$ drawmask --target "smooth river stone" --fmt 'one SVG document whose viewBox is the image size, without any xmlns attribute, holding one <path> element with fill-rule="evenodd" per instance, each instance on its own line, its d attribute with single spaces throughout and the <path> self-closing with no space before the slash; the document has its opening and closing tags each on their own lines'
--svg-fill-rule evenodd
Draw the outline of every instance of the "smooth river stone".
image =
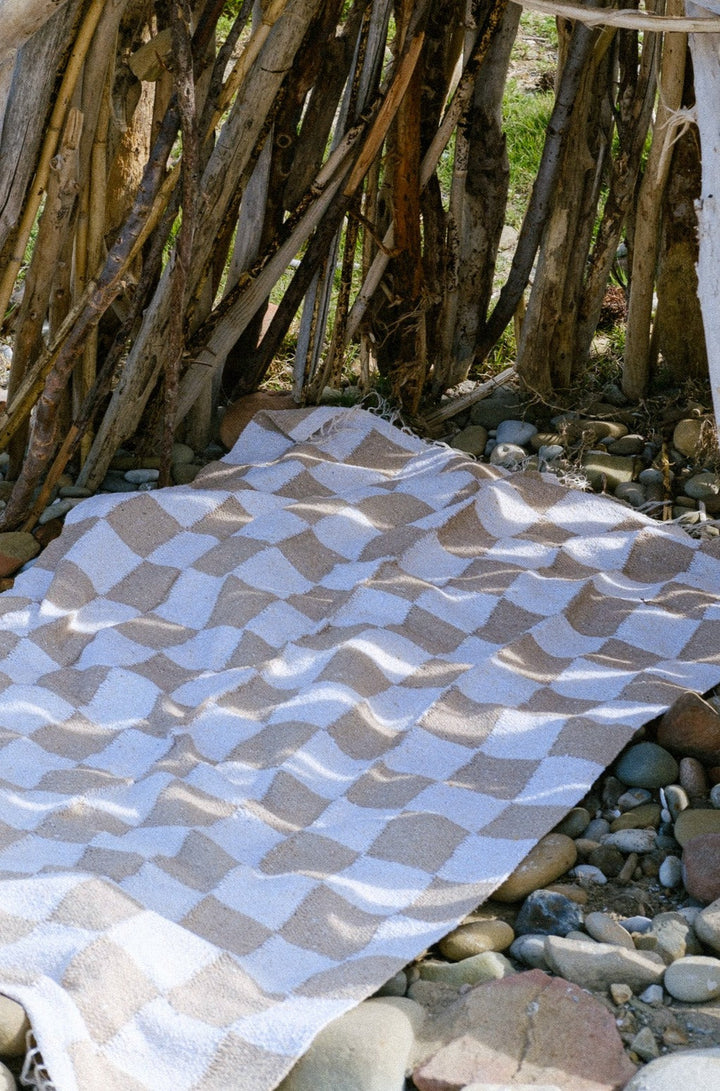
<svg viewBox="0 0 720 1091">
<path fill-rule="evenodd" d="M 710 833 L 715 834 L 720 833 L 720 809 L 701 809 L 684 809 L 678 816 L 674 824 L 674 837 L 682 847 L 692 838 Z"/>
<path fill-rule="evenodd" d="M 710 765 L 720 762 L 720 716 L 716 708 L 697 694 L 689 691 L 680 696 L 663 715 L 658 726 L 657 738 L 660 745 L 679 753 L 684 757 L 691 757 Z"/>
<path fill-rule="evenodd" d="M 676 760 L 667 750 L 655 743 L 648 741 L 644 741 L 631 746 L 621 755 L 616 764 L 615 774 L 623 783 L 631 787 L 659 788 L 677 781 L 679 770 Z"/>
<path fill-rule="evenodd" d="M 610 832 L 626 829 L 640 829 L 659 826 L 661 811 L 660 805 L 654 802 L 647 802 L 639 805 L 632 809 L 623 813 L 613 820 L 610 827 Z"/>
<path fill-rule="evenodd" d="M 612 983 L 624 982 L 637 992 L 649 985 L 661 982 L 667 966 L 662 958 L 653 952 L 632 950 L 606 943 L 598 943 L 589 939 L 584 941 L 553 936 L 548 936 L 545 942 L 545 955 L 551 969 L 560 976 L 590 990 L 607 990 Z"/>
<path fill-rule="evenodd" d="M 491 981 L 501 979 L 516 972 L 511 962 L 502 953 L 487 951 L 455 962 L 446 962 L 430 959 L 423 960 L 419 966 L 420 977 L 425 980 L 456 986 L 481 984 Z"/>
<path fill-rule="evenodd" d="M 677 1000 L 692 1003 L 702 1003 L 720 996 L 720 959 L 709 956 L 695 955 L 678 959 L 667 968 L 664 980 L 664 986 L 667 992 Z"/>
<path fill-rule="evenodd" d="M 539 841 L 506 881 L 493 893 L 493 899 L 502 902 L 513 902 L 521 900 L 533 891 L 546 886 L 562 875 L 574 865 L 577 859 L 577 851 L 573 839 L 561 833 L 550 833 Z"/>
<path fill-rule="evenodd" d="M 459 961 L 489 951 L 501 952 L 509 948 L 515 937 L 514 929 L 505 921 L 494 919 L 472 921 L 461 925 L 440 941 L 439 948 L 444 957 L 452 961 Z"/>
</svg>

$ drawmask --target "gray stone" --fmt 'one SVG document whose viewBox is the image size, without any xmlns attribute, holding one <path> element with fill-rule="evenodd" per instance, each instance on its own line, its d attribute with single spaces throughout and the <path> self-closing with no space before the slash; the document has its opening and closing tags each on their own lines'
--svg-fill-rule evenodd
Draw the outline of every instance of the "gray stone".
<svg viewBox="0 0 720 1091">
<path fill-rule="evenodd" d="M 564 448 L 559 444 L 542 444 L 539 448 L 537 453 L 540 464 L 552 464 L 564 455 Z"/>
<path fill-rule="evenodd" d="M 130 493 L 136 491 L 136 485 L 126 480 L 123 474 L 115 471 L 110 471 L 103 480 L 100 486 L 100 491 L 108 493 Z"/>
<path fill-rule="evenodd" d="M 659 1057 L 640 1069 L 625 1086 L 624 1091 L 676 1091 L 680 1088 L 685 1088 L 691 1091 L 720 1091 L 720 1047 L 709 1049 L 694 1049 Z"/>
<path fill-rule="evenodd" d="M 636 481 L 627 481 L 619 484 L 614 491 L 614 495 L 619 499 L 627 503 L 633 507 L 638 508 L 647 502 L 647 493 L 645 487 Z"/>
<path fill-rule="evenodd" d="M 582 885 L 594 884 L 603 885 L 607 883 L 607 878 L 603 872 L 599 867 L 588 864 L 579 864 L 572 868 L 571 875 Z"/>
<path fill-rule="evenodd" d="M 494 465 L 501 466 L 508 469 L 515 469 L 528 457 L 528 453 L 521 447 L 517 445 L 506 443 L 496 443 L 490 455 L 490 463 Z"/>
<path fill-rule="evenodd" d="M 524 404 L 524 399 L 518 391 L 508 387 L 502 386 L 497 388 L 486 398 L 476 403 L 471 409 L 470 418 L 472 423 L 481 425 L 488 429 L 497 428 L 501 421 L 515 417 L 522 411 Z"/>
<path fill-rule="evenodd" d="M 701 445 L 701 435 L 712 426 L 711 418 L 684 418 L 676 424 L 673 434 L 672 441 L 673 447 L 683 455 L 690 458 L 695 458 Z"/>
<path fill-rule="evenodd" d="M 639 998 L 642 1002 L 651 1006 L 661 1006 L 664 1002 L 664 990 L 662 986 L 658 984 L 648 986 L 640 995 Z"/>
<path fill-rule="evenodd" d="M 601 912 L 590 912 L 585 919 L 585 928 L 589 935 L 597 942 L 608 943 L 631 950 L 636 948 L 628 931 L 608 914 Z"/>
<path fill-rule="evenodd" d="M 193 448 L 186 444 L 182 443 L 174 443 L 172 447 L 171 460 L 172 465 L 186 464 L 194 462 L 195 454 Z"/>
<path fill-rule="evenodd" d="M 649 931 L 652 926 L 652 918 L 638 915 L 626 918 L 621 922 L 623 927 L 626 928 L 628 932 L 632 933 L 643 934 Z"/>
<path fill-rule="evenodd" d="M 693 927 L 699 939 L 707 946 L 720 953 L 720 900 L 716 900 L 698 912 L 695 918 Z"/>
<path fill-rule="evenodd" d="M 584 832 L 584 837 L 590 840 L 600 841 L 601 837 L 608 833 L 610 829 L 610 824 L 605 818 L 593 818 Z"/>
<path fill-rule="evenodd" d="M 660 1052 L 658 1044 L 652 1031 L 649 1026 L 645 1026 L 636 1034 L 630 1043 L 630 1048 L 642 1061 L 649 1061 L 659 1056 Z"/>
<path fill-rule="evenodd" d="M 691 955 L 674 961 L 665 971 L 664 987 L 676 1000 L 692 1003 L 703 1003 L 720 996 L 720 959 L 709 956 Z"/>
<path fill-rule="evenodd" d="M 72 501 L 68 499 L 63 499 L 55 501 L 43 510 L 38 519 L 38 524 L 43 525 L 57 518 L 61 518 L 65 515 L 72 509 L 73 505 Z"/>
<path fill-rule="evenodd" d="M 408 979 L 405 970 L 400 970 L 391 978 L 378 989 L 375 995 L 378 997 L 400 997 L 405 996 L 408 986 Z"/>
<path fill-rule="evenodd" d="M 445 962 L 438 960 L 428 959 L 420 962 L 420 975 L 422 979 L 456 986 L 467 985 L 475 985 L 501 979 L 515 972 L 511 963 L 505 956 L 497 952 L 487 951 L 455 962 Z"/>
<path fill-rule="evenodd" d="M 581 465 L 592 487 L 597 490 L 604 487 L 610 491 L 614 491 L 620 483 L 633 481 L 637 462 L 634 458 L 617 456 L 597 451 L 589 451 L 582 458 Z"/>
<path fill-rule="evenodd" d="M 670 784 L 661 790 L 661 795 L 673 821 L 677 818 L 680 812 L 688 808 L 690 804 L 689 798 L 685 790 L 678 784 Z"/>
<path fill-rule="evenodd" d="M 635 434 L 629 434 L 611 441 L 607 446 L 609 453 L 619 456 L 638 455 L 643 453 L 645 445 L 645 440 L 641 435 Z"/>
<path fill-rule="evenodd" d="M 372 998 L 352 1009 L 321 1030 L 308 1049 L 280 1085 L 281 1091 L 403 1091 L 406 1071 L 417 1031 L 422 1023 L 424 1014 L 420 1006 L 409 998 Z"/>
<path fill-rule="evenodd" d="M 587 828 L 590 821 L 590 816 L 588 811 L 583 807 L 573 807 L 565 817 L 555 828 L 555 832 L 561 833 L 573 838 L 577 838 L 581 836 Z"/>
<path fill-rule="evenodd" d="M 483 454 L 488 440 L 487 430 L 483 427 L 479 425 L 471 425 L 456 434 L 452 440 L 452 447 L 456 449 L 472 455 L 478 457 Z"/>
<path fill-rule="evenodd" d="M 500 422 L 497 427 L 496 438 L 498 443 L 507 443 L 522 446 L 527 445 L 530 441 L 532 436 L 538 433 L 538 429 L 534 424 L 519 420 L 507 419 Z"/>
<path fill-rule="evenodd" d="M 667 889 L 676 889 L 682 884 L 682 863 L 679 857 L 673 855 L 669 855 L 663 860 L 658 873 L 658 878 L 661 885 Z"/>
<path fill-rule="evenodd" d="M 636 992 L 651 984 L 661 983 L 666 967 L 663 959 L 653 952 L 631 950 L 610 944 L 576 940 L 553 936 L 548 936 L 545 942 L 545 954 L 551 968 L 558 975 L 587 989 L 605 991 L 612 983 L 625 982 Z"/>
<path fill-rule="evenodd" d="M 531 934 L 539 934 L 565 936 L 568 932 L 581 927 L 585 916 L 579 905 L 562 894 L 544 889 L 538 889 L 527 896 L 516 918 L 515 927 L 516 935 Z"/>
<path fill-rule="evenodd" d="M 158 480 L 160 471 L 154 468 L 139 468 L 127 470 L 124 475 L 127 482 L 137 485 L 146 484 L 150 482 L 154 482 Z"/>
<path fill-rule="evenodd" d="M 487 918 L 462 924 L 440 941 L 439 948 L 444 957 L 452 961 L 459 961 L 487 951 L 504 951 L 511 945 L 515 937 L 514 929 L 504 920 Z"/>
<path fill-rule="evenodd" d="M 656 915 L 648 935 L 656 937 L 657 945 L 655 949 L 668 964 L 688 955 L 701 954 L 701 949 L 694 931 L 692 927 L 682 915 L 676 912 L 664 912 Z"/>
<path fill-rule="evenodd" d="M 676 782 L 679 770 L 676 760 L 667 750 L 655 743 L 648 741 L 644 741 L 629 747 L 618 759 L 615 769 L 616 776 L 625 784 L 632 787 L 658 788 Z"/>
<path fill-rule="evenodd" d="M 528 935 L 517 936 L 509 950 L 510 955 L 519 962 L 531 968 L 546 970 L 549 968 L 545 954 L 545 935 Z"/>
<path fill-rule="evenodd" d="M 686 495 L 705 504 L 708 511 L 714 514 L 720 511 L 720 479 L 717 474 L 709 472 L 702 472 L 691 477 L 685 482 L 684 491 Z"/>
<path fill-rule="evenodd" d="M 652 793 L 647 789 L 638 787 L 629 789 L 620 796 L 617 801 L 617 805 L 623 812 L 632 810 L 652 800 Z"/>
<path fill-rule="evenodd" d="M 654 829 L 643 829 L 625 828 L 605 835 L 602 842 L 602 846 L 613 846 L 626 854 L 634 852 L 641 853 L 651 852 L 655 847 L 656 833 Z"/>
<path fill-rule="evenodd" d="M 713 807 L 720 810 L 720 784 L 715 784 L 712 788 L 709 795 L 710 801 Z"/>
<path fill-rule="evenodd" d="M 81 486 L 73 485 L 63 485 L 58 491 L 59 497 L 65 499 L 78 499 L 87 498 L 93 495 L 92 490 Z"/>
</svg>

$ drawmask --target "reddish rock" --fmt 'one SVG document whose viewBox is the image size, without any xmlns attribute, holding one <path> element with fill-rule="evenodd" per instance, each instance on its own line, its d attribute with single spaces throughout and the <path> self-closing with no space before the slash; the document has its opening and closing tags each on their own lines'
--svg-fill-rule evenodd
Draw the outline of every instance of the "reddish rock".
<svg viewBox="0 0 720 1091">
<path fill-rule="evenodd" d="M 692 838 L 684 845 L 682 861 L 683 877 L 684 884 L 689 894 L 704 904 L 708 904 L 720 898 L 720 833 L 707 833 Z"/>
<path fill-rule="evenodd" d="M 12 531 L 0 533 L 0 578 L 14 575 L 26 562 L 32 559 L 40 552 L 41 546 L 31 533 L 22 531 Z"/>
<path fill-rule="evenodd" d="M 704 766 L 697 758 L 685 757 L 679 761 L 679 782 L 691 799 L 701 799 L 706 796 L 708 789 L 708 778 Z"/>
<path fill-rule="evenodd" d="M 688 691 L 679 697 L 661 718 L 657 732 L 657 742 L 662 746 L 682 755 L 696 758 L 708 766 L 720 764 L 720 716 L 713 706 L 695 693 Z"/>
<path fill-rule="evenodd" d="M 459 1091 L 473 1082 L 495 1084 L 549 1084 L 566 1091 L 621 1091 L 636 1070 L 625 1053 L 614 1019 L 607 1009 L 582 988 L 536 969 L 477 987 L 459 997 L 441 1016 L 443 1040 L 449 1042 L 416 1067 L 412 1077 L 419 1091 Z"/>
<path fill-rule="evenodd" d="M 239 435 L 255 414 L 264 410 L 279 410 L 294 409 L 298 407 L 291 395 L 270 391 L 257 391 L 238 399 L 228 407 L 223 416 L 220 425 L 220 437 L 223 444 L 229 449 L 234 445 Z"/>
</svg>

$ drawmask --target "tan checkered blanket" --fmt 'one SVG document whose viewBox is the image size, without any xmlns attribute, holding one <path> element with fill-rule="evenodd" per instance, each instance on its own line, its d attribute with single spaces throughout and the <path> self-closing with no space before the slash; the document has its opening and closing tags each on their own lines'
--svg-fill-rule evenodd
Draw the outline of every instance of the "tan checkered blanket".
<svg viewBox="0 0 720 1091">
<path fill-rule="evenodd" d="M 273 1089 L 321 1026 L 370 993 L 483 900 L 581 796 L 641 724 L 658 714 L 684 687 L 703 691 L 720 680 L 719 554 L 610 500 L 566 489 L 534 473 L 511 476 L 410 436 L 362 410 L 319 410 L 260 414 L 225 459 L 206 468 L 193 485 L 131 496 L 97 496 L 74 509 L 61 536 L 0 600 L 0 989 L 27 1006 L 50 1076 L 61 1091 Z"/>
</svg>

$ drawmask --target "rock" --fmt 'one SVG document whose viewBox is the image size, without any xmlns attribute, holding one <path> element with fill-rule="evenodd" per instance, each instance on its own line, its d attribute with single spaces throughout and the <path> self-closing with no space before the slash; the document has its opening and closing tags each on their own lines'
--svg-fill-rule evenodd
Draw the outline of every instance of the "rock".
<svg viewBox="0 0 720 1091">
<path fill-rule="evenodd" d="M 685 846 L 689 840 L 700 835 L 720 833 L 720 811 L 714 808 L 696 808 L 682 811 L 675 821 L 673 830 L 675 838 L 681 846 Z"/>
<path fill-rule="evenodd" d="M 0 1063 L 0 1091 L 16 1091 L 17 1085 L 12 1072 L 6 1065 Z"/>
<path fill-rule="evenodd" d="M 475 989 L 462 996 L 436 1021 L 443 1045 L 413 1069 L 413 1082 L 420 1091 L 455 1091 L 479 1083 L 481 1087 L 494 1084 L 514 1088 L 525 1083 L 536 1087 L 550 1084 L 565 1091 L 609 1091 L 622 1088 L 635 1070 L 627 1057 L 611 1013 L 593 997 L 568 982 L 552 978 L 536 969 Z"/>
<path fill-rule="evenodd" d="M 519 962 L 529 967 L 545 970 L 549 969 L 545 954 L 544 942 L 546 937 L 542 935 L 523 935 L 516 938 L 510 948 L 509 952 L 511 956 Z"/>
<path fill-rule="evenodd" d="M 323 1029 L 281 1084 L 280 1091 L 404 1091 L 406 1069 L 413 1045 L 415 1032 L 422 1025 L 423 1013 L 421 1006 L 408 998 L 373 998 L 348 1011 Z"/>
<path fill-rule="evenodd" d="M 618 456 L 639 455 L 643 453 L 645 446 L 645 440 L 641 435 L 635 434 L 628 434 L 607 444 L 607 449 L 610 454 Z"/>
<path fill-rule="evenodd" d="M 701 949 L 696 936 L 692 927 L 680 913 L 674 912 L 658 913 L 653 920 L 652 926 L 647 934 L 656 938 L 657 942 L 655 950 L 669 964 L 688 955 L 701 954 Z"/>
<path fill-rule="evenodd" d="M 649 741 L 643 741 L 627 748 L 617 761 L 614 774 L 626 785 L 651 789 L 662 787 L 677 780 L 678 766 L 674 758 L 664 747 Z"/>
<path fill-rule="evenodd" d="M 590 864 L 579 864 L 574 867 L 571 873 L 575 879 L 583 885 L 590 884 L 595 884 L 602 885 L 607 883 L 607 878 L 603 871 L 598 867 Z"/>
<path fill-rule="evenodd" d="M 601 837 L 610 831 L 610 824 L 605 818 L 596 818 L 591 820 L 588 826 L 584 832 L 585 837 L 591 840 L 600 841 Z"/>
<path fill-rule="evenodd" d="M 118 471 L 110 471 L 103 480 L 100 487 L 100 492 L 115 493 L 128 493 L 136 491 L 136 486 L 125 479 L 123 474 Z"/>
<path fill-rule="evenodd" d="M 419 970 L 421 979 L 457 986 L 466 985 L 475 985 L 503 978 L 516 972 L 511 962 L 502 954 L 494 951 L 486 951 L 456 962 L 447 962 L 430 959 L 423 960 L 420 964 Z"/>
<path fill-rule="evenodd" d="M 296 409 L 297 405 L 291 395 L 277 392 L 262 390 L 242 397 L 228 407 L 225 412 L 220 423 L 220 438 L 225 447 L 229 449 L 233 447 L 239 435 L 255 415 L 261 411 Z"/>
<path fill-rule="evenodd" d="M 625 828 L 605 835 L 602 845 L 615 847 L 622 853 L 628 854 L 634 852 L 640 854 L 650 852 L 655 848 L 656 831 L 652 829 Z"/>
<path fill-rule="evenodd" d="M 524 399 L 518 391 L 505 386 L 499 386 L 488 397 L 476 403 L 471 409 L 470 416 L 472 424 L 481 425 L 488 429 L 497 428 L 502 421 L 515 417 L 521 412 L 524 406 Z"/>
<path fill-rule="evenodd" d="M 694 499 L 701 501 L 705 504 L 708 513 L 713 514 L 720 512 L 720 479 L 717 474 L 710 472 L 702 472 L 692 476 L 685 482 L 684 489 L 685 494 Z"/>
<path fill-rule="evenodd" d="M 493 894 L 494 899 L 501 902 L 510 902 L 519 901 L 533 891 L 545 886 L 568 871 L 574 864 L 577 858 L 577 851 L 573 840 L 563 834 L 551 833 L 540 839 L 512 874 Z"/>
<path fill-rule="evenodd" d="M 652 926 L 652 918 L 645 916 L 634 916 L 623 919 L 622 925 L 629 933 L 644 934 L 648 932 Z"/>
<path fill-rule="evenodd" d="M 623 501 L 633 507 L 638 508 L 645 504 L 648 498 L 647 491 L 644 486 L 635 481 L 626 481 L 621 483 L 614 489 L 614 494 L 618 499 Z"/>
<path fill-rule="evenodd" d="M 31 533 L 23 531 L 10 531 L 0 533 L 0 577 L 6 577 L 14 574 L 25 564 L 37 556 L 41 547 L 38 541 Z"/>
<path fill-rule="evenodd" d="M 492 465 L 501 466 L 508 469 L 515 469 L 528 457 L 528 453 L 521 447 L 515 444 L 503 443 L 496 443 L 492 450 L 489 460 Z"/>
<path fill-rule="evenodd" d="M 720 762 L 720 714 L 711 704 L 693 692 L 688 691 L 680 696 L 661 717 L 658 727 L 657 738 L 661 745 L 686 757 L 691 757 L 710 765 Z"/>
<path fill-rule="evenodd" d="M 651 1006 L 661 1006 L 664 1002 L 664 991 L 662 986 L 658 984 L 648 986 L 641 994 L 639 998 L 642 1002 Z"/>
<path fill-rule="evenodd" d="M 58 499 L 44 509 L 38 518 L 38 522 L 41 526 L 55 519 L 63 518 L 74 507 L 74 502 L 70 499 Z"/>
<path fill-rule="evenodd" d="M 708 426 L 712 427 L 711 418 L 696 418 L 681 419 L 676 425 L 673 432 L 672 443 L 673 447 L 683 455 L 689 458 L 695 458 L 701 446 L 701 435 L 707 432 Z"/>
<path fill-rule="evenodd" d="M 720 899 L 713 902 L 696 915 L 693 926 L 696 934 L 702 943 L 716 951 L 720 952 Z"/>
<path fill-rule="evenodd" d="M 652 802 L 652 794 L 647 788 L 631 788 L 621 794 L 617 800 L 617 807 L 623 812 L 633 810 L 644 804 Z"/>
<path fill-rule="evenodd" d="M 720 810 L 720 784 L 714 784 L 709 794 L 710 801 L 713 807 Z"/>
<path fill-rule="evenodd" d="M 635 951 L 610 944 L 548 936 L 545 942 L 545 952 L 548 963 L 553 971 L 566 979 L 591 990 L 605 991 L 613 983 L 623 981 L 636 992 L 649 985 L 661 982 L 666 968 L 663 959 L 653 952 Z"/>
<path fill-rule="evenodd" d="M 400 997 L 405 996 L 408 986 L 408 978 L 405 970 L 400 970 L 391 978 L 380 987 L 375 994 L 378 997 Z"/>
<path fill-rule="evenodd" d="M 6 996 L 0 994 L 0 1057 L 19 1057 L 24 1055 L 27 1049 L 26 1035 L 30 1028 L 30 1024 L 24 1008 L 17 1002 Z"/>
<path fill-rule="evenodd" d="M 720 898 L 720 833 L 710 833 L 693 837 L 684 844 L 682 863 L 683 881 L 688 893 L 706 906 Z"/>
<path fill-rule="evenodd" d="M 202 467 L 192 463 L 179 462 L 181 463 L 173 463 L 171 467 L 171 475 L 173 483 L 177 485 L 188 484 L 194 481 Z"/>
<path fill-rule="evenodd" d="M 583 912 L 575 902 L 561 894 L 538 888 L 527 896 L 516 918 L 515 930 L 518 935 L 529 934 L 540 934 L 565 936 L 570 931 L 581 927 L 584 919 Z"/>
<path fill-rule="evenodd" d="M 489 951 L 501 952 L 509 948 L 515 937 L 514 929 L 505 921 L 493 919 L 465 922 L 440 941 L 439 948 L 444 957 L 452 961 L 457 961 Z"/>
<path fill-rule="evenodd" d="M 531 438 L 539 431 L 534 424 L 520 420 L 506 419 L 498 423 L 496 437 L 498 444 L 503 443 L 513 444 L 519 446 L 524 446 L 530 443 Z"/>
<path fill-rule="evenodd" d="M 669 855 L 664 859 L 659 868 L 658 877 L 660 884 L 666 889 L 676 889 L 682 884 L 682 863 L 679 857 L 673 855 Z"/>
<path fill-rule="evenodd" d="M 626 1004 L 633 996 L 632 989 L 624 983 L 616 983 L 610 985 L 609 990 L 612 1001 L 617 1005 Z"/>
<path fill-rule="evenodd" d="M 633 458 L 616 456 L 596 451 L 589 451 L 582 458 L 581 465 L 593 489 L 598 490 L 605 488 L 612 492 L 622 483 L 632 481 L 636 468 L 636 460 Z"/>
<path fill-rule="evenodd" d="M 555 828 L 554 832 L 563 834 L 574 839 L 580 837 L 586 829 L 590 821 L 590 815 L 586 808 L 582 807 L 573 807 L 565 817 Z"/>
<path fill-rule="evenodd" d="M 192 447 L 183 443 L 177 442 L 173 444 L 171 454 L 171 465 L 174 466 L 182 464 L 188 464 L 193 462 L 195 458 L 195 453 Z"/>
<path fill-rule="evenodd" d="M 544 464 L 551 465 L 564 455 L 564 448 L 559 444 L 541 444 L 537 452 L 541 470 Z"/>
<path fill-rule="evenodd" d="M 455 435 L 452 440 L 452 447 L 456 449 L 473 455 L 477 457 L 482 455 L 488 440 L 488 434 L 486 429 L 480 425 L 471 425 Z"/>
<path fill-rule="evenodd" d="M 590 912 L 585 919 L 585 929 L 592 938 L 598 942 L 615 945 L 634 951 L 635 947 L 630 933 L 607 913 L 599 912 Z"/>
<path fill-rule="evenodd" d="M 657 1041 L 649 1026 L 645 1026 L 637 1033 L 630 1043 L 629 1049 L 638 1056 L 642 1061 L 649 1061 L 659 1056 L 660 1052 Z"/>
<path fill-rule="evenodd" d="M 610 832 L 626 829 L 641 829 L 659 826 L 661 809 L 658 803 L 651 802 L 638 805 L 630 811 L 626 811 L 613 820 L 610 826 Z"/>
<path fill-rule="evenodd" d="M 683 788 L 678 784 L 671 784 L 661 790 L 661 796 L 664 797 L 665 805 L 673 822 L 677 818 L 680 812 L 688 808 L 690 804 L 689 797 Z"/>
<path fill-rule="evenodd" d="M 591 850 L 587 857 L 587 864 L 600 869 L 606 878 L 613 878 L 620 874 L 624 864 L 625 859 L 620 849 L 613 845 L 609 844 L 602 844 Z"/>
<path fill-rule="evenodd" d="M 720 959 L 709 956 L 695 955 L 676 960 L 666 970 L 664 981 L 665 990 L 677 1000 L 692 1003 L 703 1003 L 720 996 Z"/>
<path fill-rule="evenodd" d="M 140 485 L 155 482 L 159 479 L 159 469 L 147 467 L 138 468 L 127 470 L 124 475 L 125 479 L 135 485 Z"/>
<path fill-rule="evenodd" d="M 624 1091 L 676 1091 L 680 1088 L 686 1088 L 695 1091 L 720 1091 L 720 1049 L 695 1049 L 663 1056 L 651 1061 L 638 1072 L 625 1086 Z"/>
</svg>

